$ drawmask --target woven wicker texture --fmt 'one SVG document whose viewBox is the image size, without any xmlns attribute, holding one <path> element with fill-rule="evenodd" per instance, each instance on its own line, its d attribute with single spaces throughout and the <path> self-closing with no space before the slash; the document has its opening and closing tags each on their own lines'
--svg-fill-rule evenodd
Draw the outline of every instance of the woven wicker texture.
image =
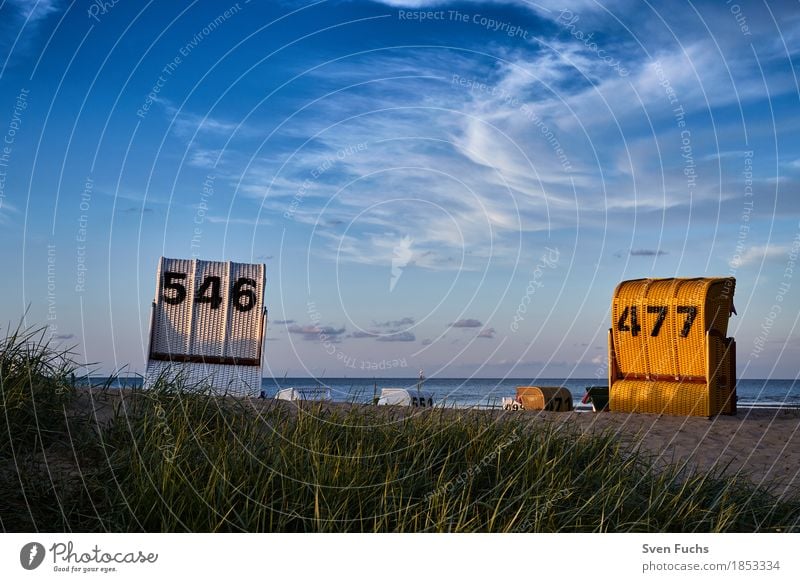
<svg viewBox="0 0 800 582">
<path fill-rule="evenodd" d="M 249 279 L 256 283 L 255 292 L 258 301 L 254 308 L 247 311 L 241 311 L 234 306 L 229 310 L 226 351 L 224 355 L 231 357 L 244 358 L 255 358 L 259 356 L 263 334 L 260 328 L 262 320 L 261 315 L 263 306 L 264 288 L 264 265 L 229 263 L 230 269 L 230 277 L 232 282 Z M 246 298 L 239 298 L 239 305 L 246 304 Z"/>
<path fill-rule="evenodd" d="M 712 416 L 718 414 L 736 414 L 735 363 L 735 342 L 730 338 L 724 339 L 709 334 L 708 372 L 711 382 L 690 382 L 631 380 L 618 380 L 613 383 L 611 394 L 611 410 L 621 412 L 634 412 L 702 416 Z"/>
<path fill-rule="evenodd" d="M 612 303 L 612 326 L 609 338 L 609 378 L 611 410 L 706 416 L 722 413 L 735 414 L 735 341 L 725 338 L 735 285 L 734 278 L 700 278 L 696 279 L 644 279 L 622 282 L 617 286 Z"/>
<path fill-rule="evenodd" d="M 736 383 L 735 354 L 736 348 L 734 338 L 724 338 L 709 334 L 707 355 L 708 361 L 708 370 L 707 374 L 711 379 L 709 389 L 710 409 L 712 413 L 736 414 Z"/>
<path fill-rule="evenodd" d="M 710 416 L 709 397 L 708 385 L 704 383 L 691 383 L 630 380 L 618 380 L 613 385 L 610 392 L 610 410 L 618 412 L 630 412 L 702 416 Z"/>
<path fill-rule="evenodd" d="M 188 299 L 176 304 L 165 301 L 163 297 L 178 298 L 177 291 L 172 289 L 164 290 L 162 287 L 163 275 L 168 272 L 185 274 L 185 279 L 173 279 L 188 289 L 193 289 L 194 266 L 192 260 L 169 259 L 161 258 L 157 279 L 156 296 L 155 300 L 157 307 L 153 323 L 151 352 L 177 354 L 184 354 L 189 353 L 189 335 L 191 327 L 193 302 Z"/>
<path fill-rule="evenodd" d="M 159 264 L 152 321 L 151 340 L 146 379 L 148 386 L 171 365 L 170 376 L 182 375 L 193 385 L 204 379 L 218 392 L 244 394 L 258 394 L 261 374 L 261 356 L 265 326 L 263 302 L 265 281 L 265 268 L 263 264 L 245 264 L 196 260 L 170 259 L 162 257 Z"/>
<path fill-rule="evenodd" d="M 261 368 L 254 366 L 240 366 L 194 363 L 180 363 L 165 361 L 149 360 L 144 385 L 144 389 L 150 389 L 160 377 L 168 381 L 175 381 L 180 379 L 186 387 L 199 390 L 210 389 L 214 394 L 239 396 L 256 397 L 260 394 L 261 376 Z"/>
<path fill-rule="evenodd" d="M 229 304 L 229 281 L 227 264 L 223 263 L 197 260 L 195 263 L 193 280 L 196 284 L 191 290 L 190 298 L 194 296 L 198 289 L 209 277 L 216 277 L 220 278 L 219 291 L 223 301 L 215 310 L 210 303 L 198 303 L 187 299 L 186 303 L 190 303 L 192 307 L 192 324 L 190 330 L 190 345 L 186 354 L 209 356 L 222 356 L 225 337 L 225 326 L 228 309 L 224 308 Z M 211 290 L 210 285 L 205 294 L 207 297 Z"/>
<path fill-rule="evenodd" d="M 521 403 L 526 410 L 573 411 L 572 396 L 569 390 L 563 387 L 547 387 L 521 386 L 516 388 L 516 393 L 517 401 Z"/>
<path fill-rule="evenodd" d="M 643 279 L 623 282 L 618 285 L 612 303 L 612 332 L 619 371 L 623 374 L 637 374 L 646 376 L 705 377 L 705 333 L 709 330 L 716 330 L 724 337 L 727 332 L 727 325 L 732 302 L 735 279 Z"/>
</svg>

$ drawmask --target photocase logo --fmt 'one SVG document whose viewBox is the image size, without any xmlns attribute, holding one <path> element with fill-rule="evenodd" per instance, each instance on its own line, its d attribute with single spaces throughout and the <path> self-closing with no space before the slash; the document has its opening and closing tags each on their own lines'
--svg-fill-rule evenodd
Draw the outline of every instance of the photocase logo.
<svg viewBox="0 0 800 582">
<path fill-rule="evenodd" d="M 407 234 L 401 240 L 393 249 L 393 255 L 391 265 L 390 292 L 393 291 L 404 269 L 409 263 L 413 256 L 413 252 L 411 248 L 413 241 Z"/>
<path fill-rule="evenodd" d="M 35 542 L 30 542 L 23 546 L 20 552 L 20 562 L 23 568 L 27 570 L 33 570 L 40 566 L 45 557 L 45 549 L 42 544 Z"/>
</svg>

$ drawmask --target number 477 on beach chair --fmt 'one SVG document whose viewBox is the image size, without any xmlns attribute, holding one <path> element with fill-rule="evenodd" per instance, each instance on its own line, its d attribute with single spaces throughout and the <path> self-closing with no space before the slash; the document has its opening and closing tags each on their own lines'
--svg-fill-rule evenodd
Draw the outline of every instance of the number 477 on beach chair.
<svg viewBox="0 0 800 582">
<path fill-rule="evenodd" d="M 720 414 L 736 415 L 736 367 L 734 338 L 726 338 L 729 316 L 733 311 L 734 278 L 673 279 L 642 279 L 621 282 L 615 289 L 612 306 L 612 327 L 609 331 L 609 401 L 611 411 L 700 416 L 710 417 Z"/>
</svg>

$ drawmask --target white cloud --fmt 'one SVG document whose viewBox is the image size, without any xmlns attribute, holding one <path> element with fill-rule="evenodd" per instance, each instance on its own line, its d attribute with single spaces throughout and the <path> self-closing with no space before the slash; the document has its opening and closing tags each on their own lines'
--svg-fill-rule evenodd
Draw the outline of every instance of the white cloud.
<svg viewBox="0 0 800 582">
<path fill-rule="evenodd" d="M 562 0 L 466 0 L 472 4 L 482 4 L 513 5 L 528 9 L 544 16 L 549 16 L 566 7 Z M 372 0 L 375 2 L 395 8 L 430 9 L 439 8 L 449 5 L 462 4 L 453 0 Z M 594 0 L 572 0 L 569 4 L 570 9 L 585 11 L 601 11 L 601 5 Z M 620 3 L 612 0 L 604 0 L 603 5 L 610 9 L 612 4 Z"/>
<path fill-rule="evenodd" d="M 212 149 L 197 147 L 191 151 L 188 162 L 191 166 L 208 169 L 216 167 L 220 158 L 222 152 L 218 149 Z"/>
<path fill-rule="evenodd" d="M 214 117 L 208 113 L 202 115 L 191 112 L 184 106 L 179 108 L 166 98 L 157 98 L 153 100 L 163 107 L 177 133 L 182 136 L 191 136 L 204 133 L 227 137 L 236 132 L 249 132 L 249 128 L 241 124 L 222 120 Z M 214 150 L 198 150 L 198 154 L 206 156 L 200 159 L 207 161 L 207 156 Z"/>
<path fill-rule="evenodd" d="M 430 8 L 440 6 L 447 3 L 450 0 L 372 0 L 378 3 L 384 4 L 391 7 L 410 8 Z"/>
<path fill-rule="evenodd" d="M 0 3 L 0 9 L 2 13 L 0 17 L 0 46 L 9 48 L 8 59 L 29 53 L 32 41 L 35 38 L 41 24 L 49 15 L 61 10 L 61 3 L 57 0 L 7 0 L 6 4 Z"/>
<path fill-rule="evenodd" d="M 8 2 L 16 7 L 21 17 L 26 21 L 27 25 L 31 25 L 45 18 L 52 13 L 61 9 L 59 0 L 9 0 Z"/>
<path fill-rule="evenodd" d="M 732 268 L 744 267 L 760 263 L 774 258 L 786 256 L 790 249 L 789 247 L 780 245 L 763 245 L 759 246 L 751 246 L 739 256 L 732 257 L 729 261 L 729 266 Z"/>
<path fill-rule="evenodd" d="M 17 212 L 15 208 L 4 200 L 0 198 L 0 223 L 5 224 L 10 223 L 9 215 Z"/>
<path fill-rule="evenodd" d="M 724 201 L 731 196 L 718 179 L 714 129 L 706 124 L 693 125 L 691 134 L 698 179 L 693 187 L 686 179 L 679 127 L 658 73 L 640 51 L 630 64 L 631 75 L 622 78 L 576 39 L 557 40 L 496 50 L 497 61 L 457 51 L 406 49 L 366 55 L 313 72 L 321 97 L 306 109 L 300 109 L 275 136 L 275 144 L 290 143 L 294 149 L 276 147 L 251 162 L 226 150 L 219 174 L 238 185 L 237 193 L 256 200 L 267 214 L 281 216 L 291 209 L 289 220 L 314 228 L 314 255 L 330 260 L 390 266 L 396 242 L 406 235 L 415 241 L 409 266 L 447 270 L 480 270 L 492 260 L 514 261 L 522 234 L 574 228 L 581 214 L 581 226 L 597 224 L 612 210 L 619 221 L 643 212 Z M 727 104 L 737 99 L 727 69 L 709 40 L 696 40 L 657 53 L 662 77 L 668 79 L 686 113 Z M 748 83 L 738 88 L 740 99 L 764 96 L 763 84 Z M 235 126 L 219 120 L 203 131 L 225 133 Z M 215 149 L 195 154 L 196 164 L 209 163 Z M 339 157 L 337 153 L 362 143 L 364 149 Z M 323 172 L 317 171 L 328 160 L 332 161 Z M 662 124 L 653 133 L 649 124 Z M 186 118 L 197 125 L 197 115 Z"/>
<path fill-rule="evenodd" d="M 264 226 L 273 224 L 273 221 L 263 218 L 252 218 L 236 217 L 216 216 L 210 215 L 205 217 L 206 221 L 213 224 L 238 225 L 257 226 Z"/>
</svg>

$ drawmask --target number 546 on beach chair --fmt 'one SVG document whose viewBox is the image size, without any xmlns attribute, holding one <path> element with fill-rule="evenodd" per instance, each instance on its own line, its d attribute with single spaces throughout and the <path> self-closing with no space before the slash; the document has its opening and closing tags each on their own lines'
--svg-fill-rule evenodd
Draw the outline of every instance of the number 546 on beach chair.
<svg viewBox="0 0 800 582">
<path fill-rule="evenodd" d="M 150 345 L 144 387 L 151 388 L 161 379 L 172 381 L 181 378 L 187 386 L 211 388 L 215 393 L 241 396 L 256 396 L 260 393 L 263 343 L 266 326 L 266 311 L 264 307 L 265 265 L 166 258 L 162 257 L 159 262 L 155 297 L 152 310 Z"/>
<path fill-rule="evenodd" d="M 612 327 L 609 331 L 609 401 L 611 411 L 701 416 L 710 417 L 719 414 L 736 414 L 736 385 L 735 340 L 726 337 L 729 317 L 733 309 L 734 278 L 701 278 L 689 279 L 673 278 L 669 279 L 642 279 L 621 282 L 615 289 L 612 306 Z"/>
</svg>

